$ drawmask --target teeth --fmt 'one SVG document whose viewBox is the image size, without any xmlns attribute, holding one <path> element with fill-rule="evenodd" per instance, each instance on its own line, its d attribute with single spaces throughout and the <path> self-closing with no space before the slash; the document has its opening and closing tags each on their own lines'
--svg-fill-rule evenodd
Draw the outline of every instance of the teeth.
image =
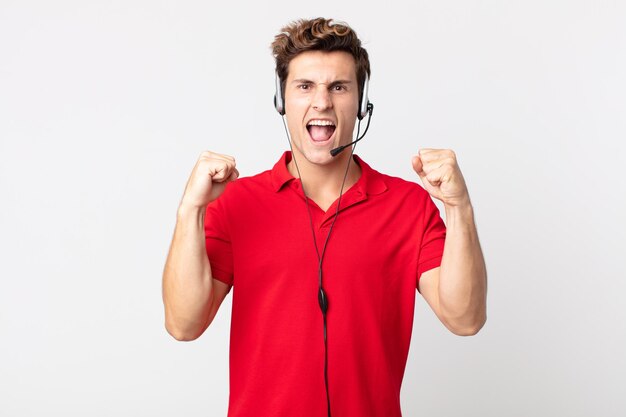
<svg viewBox="0 0 626 417">
<path fill-rule="evenodd" d="M 312 120 L 306 125 L 311 126 L 309 125 L 328 126 L 334 126 L 334 123 L 326 120 Z"/>
</svg>

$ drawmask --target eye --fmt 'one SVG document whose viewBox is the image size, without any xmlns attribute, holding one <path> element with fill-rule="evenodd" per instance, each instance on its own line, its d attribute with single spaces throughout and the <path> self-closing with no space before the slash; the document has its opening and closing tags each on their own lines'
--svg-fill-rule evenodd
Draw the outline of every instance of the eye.
<svg viewBox="0 0 626 417">
<path fill-rule="evenodd" d="M 310 86 L 308 85 L 310 84 L 300 84 L 296 87 L 299 89 L 304 90 L 308 90 Z"/>
<path fill-rule="evenodd" d="M 334 86 L 333 85 L 333 90 L 336 91 L 345 91 L 347 86 L 339 84 Z"/>
</svg>

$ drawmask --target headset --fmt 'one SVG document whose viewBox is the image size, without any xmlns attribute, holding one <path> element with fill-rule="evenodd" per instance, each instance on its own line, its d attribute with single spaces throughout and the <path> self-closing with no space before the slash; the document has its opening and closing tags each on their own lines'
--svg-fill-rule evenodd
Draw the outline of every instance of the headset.
<svg viewBox="0 0 626 417">
<path fill-rule="evenodd" d="M 331 150 L 330 153 L 332 157 L 336 156 L 346 148 L 352 146 L 351 152 L 343 179 L 337 205 L 336 212 L 328 232 L 321 254 L 318 247 L 307 195 L 303 183 L 301 182 L 313 237 L 313 241 L 319 262 L 318 267 L 318 279 L 319 283 L 318 300 L 323 317 L 324 330 L 323 328 L 325 351 L 325 360 L 324 373 L 327 403 L 327 409 L 328 417 L 331 417 L 331 412 L 327 371 L 328 367 L 327 322 L 326 314 L 328 307 L 328 299 L 322 285 L 323 274 L 322 265 L 328 241 L 339 212 L 344 185 L 346 180 L 355 146 L 353 146 L 364 137 L 368 130 L 373 110 L 373 104 L 368 100 L 369 78 L 366 73 L 363 84 L 359 91 L 359 106 L 357 114 L 358 121 L 357 135 L 357 139 L 346 145 L 340 146 Z M 294 162 L 301 181 L 301 176 L 293 149 L 289 133 L 285 121 L 285 110 L 284 93 L 280 78 L 276 71 L 276 92 L 274 96 L 274 105 L 277 111 L 282 117 L 283 124 L 292 153 L 292 157 Z M 368 114 L 367 124 L 364 133 L 359 137 L 361 120 Z"/>
</svg>

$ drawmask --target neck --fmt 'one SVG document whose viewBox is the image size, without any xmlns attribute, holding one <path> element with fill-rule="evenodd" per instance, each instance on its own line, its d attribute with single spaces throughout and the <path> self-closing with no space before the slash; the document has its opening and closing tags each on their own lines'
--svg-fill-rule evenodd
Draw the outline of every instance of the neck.
<svg viewBox="0 0 626 417">
<path fill-rule="evenodd" d="M 350 155 L 350 149 L 346 149 L 338 155 L 328 164 L 323 165 L 311 163 L 302 155 L 294 150 L 291 161 L 288 164 L 288 169 L 292 176 L 298 179 L 298 171 L 294 162 L 294 157 L 296 158 L 301 177 L 302 182 L 308 196 L 312 198 L 326 196 L 336 198 L 339 196 Z M 350 165 L 343 188 L 344 193 L 357 182 L 361 174 L 361 169 L 354 159 L 350 161 Z"/>
</svg>

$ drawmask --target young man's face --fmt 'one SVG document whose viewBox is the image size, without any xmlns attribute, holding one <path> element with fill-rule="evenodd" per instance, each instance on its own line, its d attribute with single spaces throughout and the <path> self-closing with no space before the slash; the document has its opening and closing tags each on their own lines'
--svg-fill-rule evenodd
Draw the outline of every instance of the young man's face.
<svg viewBox="0 0 626 417">
<path fill-rule="evenodd" d="M 329 151 L 334 148 L 351 142 L 357 114 L 359 90 L 356 75 L 356 64 L 351 54 L 343 51 L 306 51 L 298 55 L 290 61 L 285 88 L 285 112 L 294 150 L 297 159 L 302 154 L 309 162 L 324 165 L 334 160 Z"/>
</svg>

